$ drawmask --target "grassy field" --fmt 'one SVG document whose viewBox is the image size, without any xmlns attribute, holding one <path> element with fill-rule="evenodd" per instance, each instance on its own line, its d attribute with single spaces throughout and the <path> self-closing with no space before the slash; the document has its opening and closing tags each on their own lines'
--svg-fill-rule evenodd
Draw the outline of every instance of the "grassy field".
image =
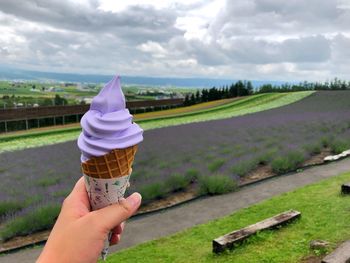
<svg viewBox="0 0 350 263">
<path fill-rule="evenodd" d="M 253 95 L 243 99 L 235 101 L 229 104 L 209 109 L 205 109 L 195 112 L 157 118 L 155 118 L 148 120 L 139 121 L 140 125 L 145 129 L 151 129 L 172 126 L 189 123 L 206 121 L 220 119 L 224 119 L 243 115 L 279 107 L 295 102 L 304 98 L 313 93 L 312 91 L 303 91 L 305 92 L 285 93 L 274 93 Z"/>
<path fill-rule="evenodd" d="M 308 96 L 314 92 L 305 92 L 286 93 L 276 94 L 263 94 L 255 95 L 237 100 L 227 100 L 207 103 L 201 106 L 197 105 L 186 108 L 181 108 L 170 110 L 162 111 L 163 115 L 160 117 L 158 112 L 154 112 L 153 119 L 151 113 L 135 115 L 135 119 L 140 126 L 145 130 L 177 125 L 195 122 L 199 122 L 217 119 L 223 119 L 275 108 L 295 102 Z M 6 135 L 0 136 L 0 152 L 10 151 L 42 146 L 72 140 L 76 140 L 80 132 L 80 127 L 73 128 L 40 132 L 34 132 L 26 134 L 22 134 Z"/>
<path fill-rule="evenodd" d="M 24 96 L 30 96 L 35 98 L 40 97 L 53 97 L 57 94 L 61 95 L 82 96 L 94 96 L 97 94 L 98 88 L 96 88 L 96 91 L 86 90 L 81 90 L 74 86 L 64 86 L 59 83 L 47 83 L 33 82 L 19 83 L 12 86 L 10 82 L 6 81 L 0 81 L 0 96 L 6 95 Z M 43 91 L 42 88 L 47 89 L 51 87 L 59 88 L 62 91 L 58 92 L 53 92 Z M 35 89 L 31 88 L 35 85 Z M 97 84 L 96 87 L 100 87 Z"/>
<path fill-rule="evenodd" d="M 317 250 L 313 251 L 309 249 L 310 240 L 321 239 L 331 242 L 331 250 L 340 242 L 350 238 L 349 228 L 350 224 L 350 197 L 340 196 L 340 184 L 350 180 L 350 172 L 336 177 L 286 193 L 255 205 L 241 210 L 229 216 L 200 225 L 171 236 L 145 243 L 109 256 L 107 262 L 230 262 L 240 262 L 244 263 L 263 262 L 298 262 L 307 256 L 320 255 L 326 252 Z M 212 239 L 222 235 L 235 229 L 239 229 L 289 209 L 295 209 L 302 213 L 301 219 L 278 230 L 264 231 L 249 239 L 241 246 L 230 252 L 226 252 L 218 256 L 213 254 L 211 243 Z"/>
<path fill-rule="evenodd" d="M 79 85 L 69 84 L 67 86 L 60 83 L 50 82 L 44 83 L 35 81 L 19 83 L 13 83 L 9 81 L 0 81 L 0 108 L 5 107 L 12 108 L 14 102 L 29 105 L 35 104 L 44 105 L 48 105 L 45 99 L 53 99 L 57 95 L 66 98 L 69 104 L 77 104 L 86 97 L 91 98 L 96 95 L 102 86 L 101 84 L 89 84 L 88 87 L 80 88 Z M 123 90 L 128 100 L 151 100 L 155 99 L 156 93 L 162 89 L 155 87 L 145 87 L 124 85 Z M 187 89 L 167 88 L 167 91 L 178 93 L 193 92 L 193 89 Z M 150 91 L 154 92 L 154 96 L 152 93 L 144 95 L 139 95 L 137 91 Z M 4 96 L 11 98 L 4 99 Z"/>
<path fill-rule="evenodd" d="M 159 118 L 177 116 L 183 114 L 196 112 L 197 113 L 203 110 L 211 109 L 222 105 L 226 105 L 234 101 L 236 101 L 243 98 L 244 100 L 244 97 L 240 98 L 235 98 L 225 99 L 207 102 L 201 103 L 194 105 L 185 107 L 181 107 L 173 109 L 164 110 L 160 111 L 143 113 L 138 114 L 134 114 L 135 120 L 141 120 Z"/>
<path fill-rule="evenodd" d="M 189 113 L 198 112 L 205 109 L 208 109 L 223 105 L 228 104 L 233 101 L 238 100 L 238 97 L 233 99 L 226 99 L 207 102 L 202 103 L 190 106 L 158 111 L 136 114 L 134 114 L 134 119 L 138 122 L 142 120 L 163 117 L 178 115 L 184 113 Z M 56 126 L 51 126 L 26 130 L 17 131 L 6 134 L 0 134 L 0 141 L 11 140 L 15 139 L 42 135 L 46 135 L 50 133 L 57 133 L 61 132 L 70 131 L 74 129 L 80 130 L 80 123 L 73 123 L 71 124 L 62 125 Z"/>
</svg>

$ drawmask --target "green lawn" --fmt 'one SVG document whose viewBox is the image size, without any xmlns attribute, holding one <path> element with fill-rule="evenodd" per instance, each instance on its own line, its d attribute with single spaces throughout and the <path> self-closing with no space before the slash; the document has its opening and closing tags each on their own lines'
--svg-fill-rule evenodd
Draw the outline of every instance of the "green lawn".
<svg viewBox="0 0 350 263">
<path fill-rule="evenodd" d="M 28 134 L 28 136 L 13 136 L 5 138 L 0 138 L 0 153 L 2 152 L 20 150 L 28 148 L 39 147 L 41 146 L 54 144 L 71 140 L 76 140 L 81 131 L 79 127 L 74 129 L 61 130 L 57 132 L 38 133 Z"/>
<path fill-rule="evenodd" d="M 333 249 L 339 242 L 350 238 L 350 197 L 340 196 L 340 184 L 350 180 L 350 172 L 336 177 L 286 193 L 255 205 L 241 210 L 229 216 L 200 225 L 178 233 L 174 235 L 149 242 L 110 255 L 106 262 L 236 262 L 248 263 L 253 262 L 299 262 L 303 257 L 323 253 L 322 251 L 313 251 L 309 249 L 309 241 L 317 239 L 330 241 Z M 289 209 L 294 209 L 302 212 L 302 218 L 278 230 L 263 231 L 249 239 L 241 246 L 232 251 L 228 251 L 220 255 L 213 255 L 211 240 L 233 230 L 241 228 Z"/>
<path fill-rule="evenodd" d="M 145 130 L 196 122 L 208 121 L 210 120 L 227 118 L 256 112 L 270 109 L 286 105 L 300 100 L 313 93 L 312 91 L 303 91 L 305 92 L 281 93 L 274 93 L 254 95 L 229 103 L 208 109 L 197 110 L 194 112 L 179 114 L 174 116 L 160 117 L 152 119 L 142 120 L 136 122 Z M 31 133 L 20 135 L 0 136 L 0 152 L 18 150 L 63 142 L 72 140 L 76 140 L 80 132 L 80 128 L 69 128 L 69 129 L 46 131 L 45 132 Z"/>
</svg>

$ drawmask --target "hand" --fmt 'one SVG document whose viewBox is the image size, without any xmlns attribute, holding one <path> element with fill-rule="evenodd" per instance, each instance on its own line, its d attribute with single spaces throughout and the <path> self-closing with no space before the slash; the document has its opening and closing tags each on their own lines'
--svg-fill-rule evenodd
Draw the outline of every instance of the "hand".
<svg viewBox="0 0 350 263">
<path fill-rule="evenodd" d="M 111 240 L 111 244 L 115 244 L 119 242 L 124 226 L 123 222 L 136 212 L 141 203 L 141 195 L 137 193 L 133 194 L 126 199 L 121 200 L 118 204 L 111 205 L 102 209 L 90 212 L 90 206 L 88 197 L 84 183 L 83 178 L 80 178 L 69 196 L 64 200 L 60 214 L 45 246 L 37 262 L 48 262 L 52 263 L 57 262 L 70 262 L 74 263 L 83 262 L 97 262 L 105 240 L 109 232 L 113 232 Z"/>
</svg>

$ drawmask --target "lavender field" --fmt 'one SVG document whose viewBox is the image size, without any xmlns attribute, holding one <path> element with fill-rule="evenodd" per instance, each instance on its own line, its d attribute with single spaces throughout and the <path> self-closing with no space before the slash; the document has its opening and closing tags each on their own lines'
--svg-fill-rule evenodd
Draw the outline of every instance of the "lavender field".
<svg viewBox="0 0 350 263">
<path fill-rule="evenodd" d="M 210 183 L 210 178 L 214 176 L 233 189 L 238 179 L 257 167 L 263 165 L 271 165 L 276 172 L 282 173 L 289 170 L 291 162 L 294 166 L 327 148 L 337 153 L 350 148 L 350 91 L 323 91 L 314 93 L 302 100 L 286 106 L 243 116 L 227 119 L 182 125 L 146 131 L 144 135 L 144 141 L 139 148 L 133 170 L 130 191 L 141 191 L 146 201 L 164 196 L 185 188 L 190 184 L 201 189 L 201 184 Z M 81 175 L 78 150 L 75 141 L 53 145 L 0 154 L 1 169 L 0 206 L 1 224 L 9 223 L 15 219 L 49 207 L 55 210 Z"/>
</svg>

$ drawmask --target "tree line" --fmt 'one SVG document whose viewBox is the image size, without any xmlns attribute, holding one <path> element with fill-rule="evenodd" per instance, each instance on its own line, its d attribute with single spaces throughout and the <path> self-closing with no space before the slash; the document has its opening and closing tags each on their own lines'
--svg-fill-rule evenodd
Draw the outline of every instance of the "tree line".
<svg viewBox="0 0 350 263">
<path fill-rule="evenodd" d="M 229 86 L 227 85 L 219 88 L 213 87 L 209 89 L 198 90 L 194 93 L 186 94 L 184 102 L 184 106 L 194 105 L 201 102 L 205 102 L 222 99 L 249 95 L 261 93 L 284 92 L 308 91 L 313 90 L 350 90 L 350 81 L 346 82 L 346 81 L 335 78 L 334 80 L 322 82 L 308 82 L 306 81 L 294 84 L 286 83 L 278 85 L 266 84 L 263 85 L 258 88 L 254 89 L 252 83 L 249 81 L 242 81 L 240 80 L 234 83 Z"/>
<path fill-rule="evenodd" d="M 227 98 L 231 98 L 250 95 L 254 93 L 253 84 L 249 81 L 242 81 L 240 80 L 235 83 L 232 83 L 229 87 L 229 85 L 224 86 L 220 88 L 213 87 L 209 89 L 196 90 L 196 93 L 186 94 L 184 102 L 185 106 L 193 105 L 197 103 L 223 99 Z"/>
<path fill-rule="evenodd" d="M 68 105 L 68 100 L 56 94 L 54 98 L 31 97 L 23 96 L 7 95 L 3 95 L 2 98 L 0 105 L 2 104 L 1 108 L 2 107 L 7 108 L 12 108 L 21 105 L 25 107 L 27 106 L 31 107 L 36 104 L 38 105 L 36 106 L 53 106 L 64 105 Z"/>
<path fill-rule="evenodd" d="M 279 85 L 263 84 L 257 91 L 257 93 L 279 92 L 290 92 L 299 91 L 320 90 L 350 90 L 350 81 L 346 82 L 346 81 L 335 78 L 334 80 L 322 82 L 309 82 L 305 81 L 297 84 L 293 84 L 287 83 Z"/>
</svg>

